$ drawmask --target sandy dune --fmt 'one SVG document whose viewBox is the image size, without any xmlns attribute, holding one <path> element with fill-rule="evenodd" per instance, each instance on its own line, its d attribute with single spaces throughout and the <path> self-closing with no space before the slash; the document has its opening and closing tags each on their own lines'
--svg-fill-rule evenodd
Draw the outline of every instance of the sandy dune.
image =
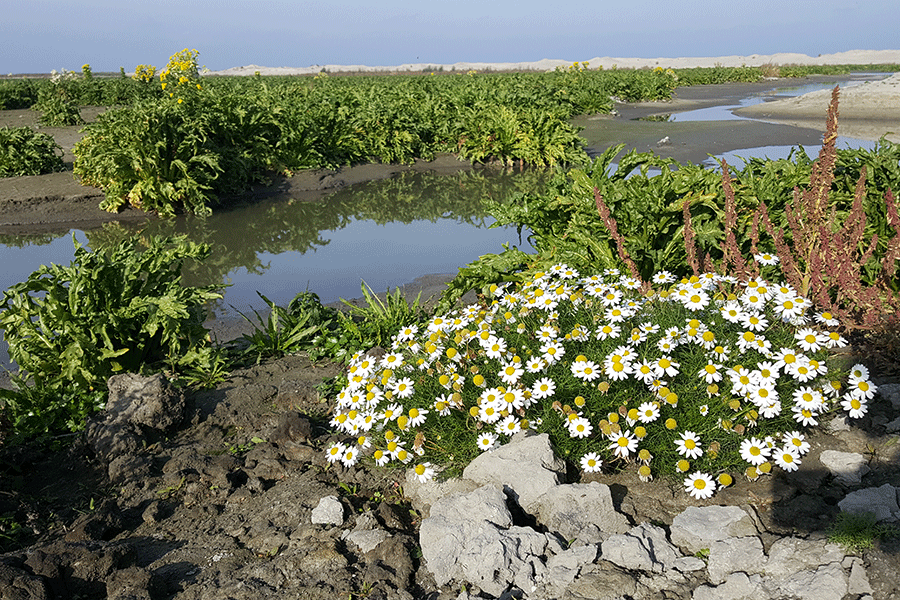
<svg viewBox="0 0 900 600">
<path fill-rule="evenodd" d="M 652 58 L 596 57 L 584 60 L 589 63 L 589 68 L 682 68 L 723 66 L 727 67 L 775 65 L 896 64 L 900 64 L 900 50 L 853 50 L 844 52 L 813 57 L 796 53 L 783 53 L 766 55 L 703 57 Z M 264 75 L 289 75 L 314 74 L 324 70 L 328 72 L 416 72 L 439 69 L 445 71 L 491 70 L 495 71 L 522 70 L 545 71 L 571 65 L 574 60 L 544 59 L 539 61 L 494 63 L 484 62 L 458 62 L 453 64 L 419 63 L 390 66 L 346 65 L 314 65 L 306 67 L 267 67 L 255 65 L 237 67 L 209 73 L 216 75 L 252 75 L 257 71 Z"/>
</svg>

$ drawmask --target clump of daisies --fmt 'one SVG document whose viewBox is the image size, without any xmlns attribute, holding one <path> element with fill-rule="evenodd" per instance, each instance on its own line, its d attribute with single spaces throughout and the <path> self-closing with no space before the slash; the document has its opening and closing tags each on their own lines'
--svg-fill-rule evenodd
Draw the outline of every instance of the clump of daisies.
<svg viewBox="0 0 900 600">
<path fill-rule="evenodd" d="M 820 312 L 788 285 L 709 274 L 678 281 L 668 272 L 658 272 L 647 286 L 610 268 L 600 275 L 583 276 L 561 263 L 521 284 L 492 286 L 486 300 L 400 330 L 384 353 L 357 354 L 349 363 L 347 384 L 338 395 L 330 424 L 346 437 L 327 449 L 328 460 L 350 466 L 362 459 L 381 465 L 405 465 L 424 481 L 433 477 L 439 465 L 463 466 L 478 453 L 491 451 L 525 428 L 549 434 L 559 452 L 587 473 L 635 468 L 643 481 L 665 475 L 682 478 L 686 493 L 703 500 L 741 475 L 754 480 L 777 469 L 796 471 L 809 447 L 805 434 L 831 411 L 842 407 L 852 419 L 863 416 L 876 390 L 864 366 L 856 365 L 847 376 L 828 364 L 829 350 L 847 345 L 832 314 Z"/>
</svg>

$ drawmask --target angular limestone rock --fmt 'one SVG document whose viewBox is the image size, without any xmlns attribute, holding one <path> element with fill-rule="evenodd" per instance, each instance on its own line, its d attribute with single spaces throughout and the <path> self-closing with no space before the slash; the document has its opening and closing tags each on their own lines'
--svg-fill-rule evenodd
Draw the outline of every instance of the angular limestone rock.
<svg viewBox="0 0 900 600">
<path fill-rule="evenodd" d="M 735 537 L 756 536 L 758 532 L 750 516 L 741 508 L 734 506 L 709 506 L 705 507 L 690 507 L 675 517 L 670 528 L 671 542 L 689 554 L 694 554 L 703 549 L 709 549 L 713 542 Z"/>
</svg>

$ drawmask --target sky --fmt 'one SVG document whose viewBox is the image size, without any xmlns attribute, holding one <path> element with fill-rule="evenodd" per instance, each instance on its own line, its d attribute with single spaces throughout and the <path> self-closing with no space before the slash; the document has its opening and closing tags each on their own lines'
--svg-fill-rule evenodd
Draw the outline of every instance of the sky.
<svg viewBox="0 0 900 600">
<path fill-rule="evenodd" d="M 138 63 L 163 67 L 171 54 L 185 48 L 198 49 L 200 65 L 216 70 L 252 64 L 269 67 L 304 67 L 329 64 L 398 65 L 406 63 L 505 62 L 536 61 L 544 58 L 580 61 L 599 56 L 641 58 L 744 55 L 796 52 L 813 56 L 858 49 L 875 50 L 897 49 L 896 26 L 900 21 L 900 3 L 896 0 L 868 0 L 864 3 L 830 0 L 695 0 L 688 2 L 657 0 L 538 2 L 526 0 L 383 0 L 376 2 L 353 1 L 213 0 L 78 0 L 0 0 L 0 73 L 46 73 L 54 69 L 78 70 L 87 62 L 95 72 L 133 70 Z"/>
</svg>

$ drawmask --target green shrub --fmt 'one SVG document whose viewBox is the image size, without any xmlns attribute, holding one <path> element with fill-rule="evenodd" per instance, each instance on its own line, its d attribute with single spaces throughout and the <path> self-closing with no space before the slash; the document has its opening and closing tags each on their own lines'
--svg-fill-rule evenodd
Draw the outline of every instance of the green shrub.
<svg viewBox="0 0 900 600">
<path fill-rule="evenodd" d="M 48 85 L 44 85 L 40 89 L 37 103 L 35 107 L 42 113 L 39 119 L 40 124 L 57 127 L 76 125 L 85 123 L 80 114 L 78 100 L 76 75 L 72 72 L 64 70 L 60 73 L 53 71 Z"/>
<path fill-rule="evenodd" d="M 36 132 L 28 127 L 13 128 L 3 127 L 0 131 L 0 177 L 6 177 L 28 175 L 39 175 L 64 170 L 61 148 L 48 134 Z"/>
<path fill-rule="evenodd" d="M 208 119 L 177 103 L 168 101 L 149 101 L 108 111 L 100 115 L 97 121 L 86 126 L 84 137 L 74 146 L 75 160 L 74 171 L 84 184 L 101 188 L 107 196 L 100 206 L 105 210 L 115 212 L 128 205 L 165 216 L 171 216 L 181 209 L 201 215 L 210 214 L 209 202 L 213 183 L 223 171 L 219 156 L 210 146 L 211 124 Z"/>
<path fill-rule="evenodd" d="M 38 88 L 32 79 L 19 79 L 17 80 L 4 80 L 0 81 L 0 110 L 25 109 L 29 108 L 37 102 L 38 94 Z"/>
<path fill-rule="evenodd" d="M 213 290 L 218 286 L 188 287 L 181 285 L 181 269 L 185 259 L 202 260 L 210 254 L 209 246 L 193 244 L 182 239 L 153 238 L 143 250 L 135 238 L 104 252 L 90 252 L 75 241 L 75 260 L 68 266 L 42 266 L 25 281 L 12 286 L 4 293 L 0 323 L 9 346 L 9 356 L 21 369 L 14 378 L 17 390 L 0 392 L 17 433 L 26 435 L 64 428 L 73 430 L 81 428 L 84 416 L 104 405 L 107 378 L 117 373 L 196 368 L 211 358 L 205 326 L 205 302 L 222 297 Z"/>
</svg>

